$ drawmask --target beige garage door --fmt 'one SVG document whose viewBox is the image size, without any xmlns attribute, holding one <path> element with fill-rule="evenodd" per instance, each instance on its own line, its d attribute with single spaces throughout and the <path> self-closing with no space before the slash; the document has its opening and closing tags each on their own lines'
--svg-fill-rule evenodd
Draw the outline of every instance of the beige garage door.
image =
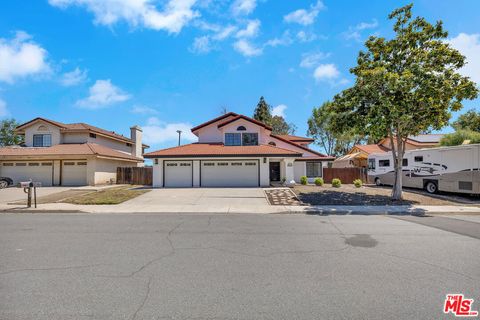
<svg viewBox="0 0 480 320">
<path fill-rule="evenodd" d="M 53 165 L 52 161 L 14 161 L 10 162 L 2 162 L 0 169 L 0 176 L 12 178 L 14 185 L 18 184 L 20 182 L 29 181 L 30 179 L 35 182 L 41 182 L 43 186 L 52 186 L 53 170 Z"/>
<path fill-rule="evenodd" d="M 164 161 L 164 186 L 177 188 L 182 187 L 192 187 L 193 178 L 192 169 L 193 171 L 192 161 Z"/>
<path fill-rule="evenodd" d="M 219 160 L 213 161 L 202 161 L 201 168 L 201 187 L 259 187 L 259 164 L 258 160 L 225 161 Z"/>
<path fill-rule="evenodd" d="M 62 170 L 62 185 L 67 186 L 80 186 L 87 185 L 87 161 L 63 161 Z"/>
</svg>

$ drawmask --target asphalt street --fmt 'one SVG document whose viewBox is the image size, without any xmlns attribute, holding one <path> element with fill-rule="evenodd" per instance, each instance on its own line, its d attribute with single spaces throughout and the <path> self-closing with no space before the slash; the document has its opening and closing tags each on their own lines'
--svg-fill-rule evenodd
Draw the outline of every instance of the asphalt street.
<svg viewBox="0 0 480 320">
<path fill-rule="evenodd" d="M 466 297 L 475 299 L 474 309 L 480 309 L 480 221 L 477 217 L 433 218 L 368 216 L 268 215 L 242 214 L 229 215 L 179 214 L 1 214 L 0 219 L 0 319 L 296 319 L 454 319 L 453 315 L 446 315 L 442 312 L 446 293 L 463 293 Z"/>
</svg>

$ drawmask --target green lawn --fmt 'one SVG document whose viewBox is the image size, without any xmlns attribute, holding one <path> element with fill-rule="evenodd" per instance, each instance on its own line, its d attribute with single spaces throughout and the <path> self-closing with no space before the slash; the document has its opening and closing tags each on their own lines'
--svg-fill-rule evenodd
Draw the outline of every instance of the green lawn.
<svg viewBox="0 0 480 320">
<path fill-rule="evenodd" d="M 150 191 L 151 190 L 140 190 L 130 189 L 133 187 L 117 187 L 93 192 L 86 194 L 72 197 L 63 201 L 67 203 L 85 205 L 111 205 L 118 204 L 136 197 Z"/>
</svg>

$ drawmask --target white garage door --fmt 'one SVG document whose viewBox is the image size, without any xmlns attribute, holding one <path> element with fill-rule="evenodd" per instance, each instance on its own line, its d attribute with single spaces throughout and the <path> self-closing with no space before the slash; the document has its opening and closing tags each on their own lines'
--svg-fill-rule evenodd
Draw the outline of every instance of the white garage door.
<svg viewBox="0 0 480 320">
<path fill-rule="evenodd" d="M 29 181 L 30 179 L 35 182 L 41 182 L 43 186 L 52 186 L 53 168 L 53 163 L 50 161 L 34 161 L 28 162 L 6 162 L 2 163 L 0 170 L 0 176 L 8 177 L 12 179 L 15 186 L 20 182 Z"/>
<path fill-rule="evenodd" d="M 192 161 L 164 161 L 164 187 L 192 187 L 193 183 L 193 171 Z"/>
<path fill-rule="evenodd" d="M 87 161 L 63 161 L 62 170 L 62 186 L 80 186 L 87 185 Z"/>
<path fill-rule="evenodd" d="M 215 160 L 217 161 L 202 161 L 201 168 L 201 187 L 259 187 L 259 164 L 258 160 L 228 161 Z"/>
</svg>

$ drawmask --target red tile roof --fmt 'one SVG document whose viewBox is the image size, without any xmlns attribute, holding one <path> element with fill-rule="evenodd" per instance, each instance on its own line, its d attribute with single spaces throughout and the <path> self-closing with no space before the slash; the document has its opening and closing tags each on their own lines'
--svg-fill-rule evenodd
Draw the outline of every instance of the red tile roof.
<svg viewBox="0 0 480 320">
<path fill-rule="evenodd" d="M 196 126 L 190 130 L 193 132 L 196 131 L 201 128 L 216 122 L 231 116 L 238 116 L 238 114 L 233 112 L 229 112 L 225 114 L 211 120 Z"/>
<path fill-rule="evenodd" d="M 48 147 L 8 147 L 0 148 L 0 157 L 4 157 L 9 156 L 9 157 L 36 156 L 63 156 L 61 155 L 70 156 L 86 156 L 90 155 L 127 160 L 131 160 L 141 162 L 143 162 L 143 159 L 100 145 L 93 143 L 85 143 L 81 144 L 61 144 Z"/>
<path fill-rule="evenodd" d="M 234 118 L 226 120 L 218 125 L 218 128 L 220 128 L 226 125 L 241 119 L 251 122 L 255 124 L 263 127 L 269 130 L 272 130 L 272 127 L 267 125 L 264 123 L 249 117 L 242 115 L 236 115 Z"/>
<path fill-rule="evenodd" d="M 277 135 L 271 134 L 271 137 L 273 137 L 287 143 L 297 147 L 314 154 L 324 159 L 324 160 L 335 159 L 335 157 L 332 157 L 321 153 L 299 144 L 283 138 L 281 136 Z"/>
<path fill-rule="evenodd" d="M 368 145 L 356 145 L 351 149 L 353 150 L 356 148 L 368 154 L 375 153 L 381 153 L 388 152 L 389 150 L 389 149 L 380 145 L 374 144 L 370 144 Z"/>
<path fill-rule="evenodd" d="M 36 118 L 18 126 L 16 129 L 18 131 L 22 131 L 22 129 L 36 121 L 41 120 L 54 125 L 65 131 L 86 131 L 103 135 L 124 141 L 124 142 L 133 143 L 135 142 L 129 138 L 122 135 L 118 134 L 113 131 L 109 131 L 101 128 L 84 123 L 74 123 L 68 124 L 40 117 Z M 148 147 L 145 143 L 143 146 Z"/>
<path fill-rule="evenodd" d="M 305 137 L 290 135 L 276 135 L 284 139 L 294 142 L 314 142 L 314 140 L 313 138 Z"/>
<path fill-rule="evenodd" d="M 225 146 L 221 143 L 194 143 L 180 146 L 156 151 L 148 153 L 144 155 L 145 158 L 168 157 L 216 157 L 220 156 L 227 157 L 252 156 L 284 156 L 301 157 L 302 154 L 297 152 L 269 145 L 245 146 Z"/>
</svg>

